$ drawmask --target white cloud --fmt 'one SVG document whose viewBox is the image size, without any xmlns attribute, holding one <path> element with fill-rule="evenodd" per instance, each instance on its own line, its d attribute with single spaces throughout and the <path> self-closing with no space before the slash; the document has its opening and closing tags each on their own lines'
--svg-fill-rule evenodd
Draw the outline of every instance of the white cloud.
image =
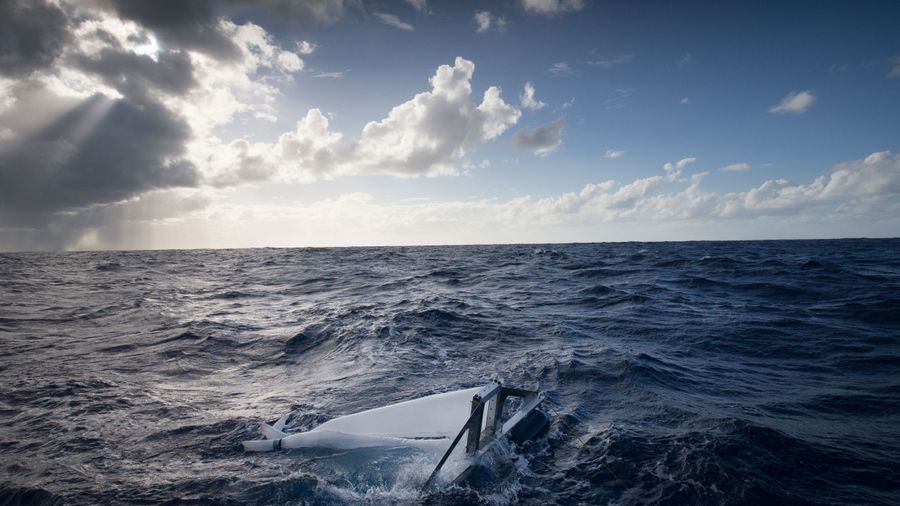
<svg viewBox="0 0 900 506">
<path fill-rule="evenodd" d="M 569 100 L 565 102 L 562 104 L 562 108 L 565 109 L 569 108 L 575 105 L 576 100 L 574 97 Z"/>
<path fill-rule="evenodd" d="M 820 207 L 827 206 L 833 210 L 828 219 L 841 219 L 843 210 L 855 207 L 848 204 L 900 196 L 900 156 L 882 152 L 872 154 L 864 160 L 838 165 L 830 175 L 821 176 L 808 185 L 791 184 L 783 180 L 769 181 L 743 192 L 715 193 L 703 191 L 701 185 L 706 173 L 697 173 L 686 179 L 680 178 L 680 170 L 690 163 L 689 158 L 668 166 L 667 174 L 640 178 L 623 185 L 610 180 L 588 184 L 577 191 L 539 198 L 524 196 L 502 201 L 487 199 L 468 201 L 429 201 L 412 204 L 380 204 L 370 195 L 342 197 L 344 206 L 338 209 L 335 199 L 314 204 L 318 221 L 333 223 L 326 215 L 334 213 L 350 222 L 365 217 L 366 226 L 375 228 L 383 235 L 397 232 L 397 222 L 410 227 L 423 226 L 443 228 L 454 223 L 467 223 L 467 230 L 491 230 L 495 234 L 503 231 L 523 229 L 534 235 L 543 228 L 604 223 L 661 222 L 708 220 L 752 219 L 762 217 L 809 213 L 818 216 Z M 318 213 L 327 207 L 331 209 L 324 215 Z"/>
<path fill-rule="evenodd" d="M 305 40 L 297 42 L 297 48 L 299 53 L 306 55 L 311 54 L 318 48 L 317 44 Z"/>
<path fill-rule="evenodd" d="M 471 81 L 475 67 L 473 62 L 457 57 L 453 66 L 441 65 L 431 80 L 432 90 L 418 94 L 412 99 L 393 108 L 384 120 L 367 122 L 357 140 L 339 146 L 340 136 L 329 132 L 327 120 L 316 109 L 309 112 L 305 121 L 308 127 L 300 128 L 289 139 L 294 143 L 306 143 L 312 147 L 300 150 L 304 154 L 292 160 L 286 158 L 283 150 L 284 138 L 279 141 L 278 162 L 283 168 L 287 161 L 294 180 L 302 180 L 304 176 L 317 177 L 364 172 L 374 172 L 406 177 L 424 175 L 440 175 L 457 174 L 469 153 L 479 145 L 504 133 L 508 127 L 516 123 L 521 114 L 519 110 L 503 101 L 499 87 L 488 87 L 479 104 L 472 101 Z"/>
<path fill-rule="evenodd" d="M 476 11 L 474 14 L 474 18 L 476 25 L 476 32 L 483 33 L 489 30 L 492 23 L 492 16 L 490 12 L 486 11 Z"/>
<path fill-rule="evenodd" d="M 548 68 L 548 72 L 553 76 L 558 77 L 569 77 L 575 75 L 574 72 L 567 62 L 559 62 L 553 64 Z"/>
<path fill-rule="evenodd" d="M 523 90 L 520 96 L 520 103 L 523 108 L 534 110 L 540 109 L 546 106 L 545 103 L 535 98 L 535 89 L 532 82 L 526 82 Z"/>
<path fill-rule="evenodd" d="M 336 79 L 344 77 L 345 73 L 344 71 L 333 71 L 329 72 L 325 71 L 320 71 L 313 75 L 313 77 L 318 78 L 325 78 Z"/>
<path fill-rule="evenodd" d="M 545 156 L 556 150 L 562 144 L 562 136 L 565 125 L 565 117 L 561 117 L 552 122 L 532 128 L 525 128 L 517 132 L 512 139 L 512 146 L 516 149 L 522 151 L 529 151 L 541 156 Z"/>
<path fill-rule="evenodd" d="M 237 115 L 243 114 L 272 121 L 276 119 L 275 100 L 279 93 L 279 86 L 287 76 L 302 69 L 304 61 L 294 53 L 279 48 L 270 34 L 256 24 L 237 25 L 229 21 L 221 21 L 221 28 L 239 48 L 241 55 L 239 60 L 226 65 L 208 55 L 197 53 L 190 53 L 194 76 L 198 83 L 186 97 L 169 100 L 167 105 L 183 114 L 190 123 L 196 139 L 193 148 L 213 135 L 213 129 L 232 122 Z M 194 157 L 203 158 L 207 154 L 193 152 Z"/>
<path fill-rule="evenodd" d="M 600 68 L 607 69 L 614 67 L 614 66 L 630 62 L 633 58 L 633 54 L 625 54 L 614 57 L 587 61 L 586 63 L 591 66 L 595 66 Z"/>
<path fill-rule="evenodd" d="M 680 176 L 684 168 L 688 165 L 695 162 L 697 158 L 691 157 L 687 157 L 681 159 L 674 164 L 670 162 L 665 163 L 663 167 L 666 172 L 671 176 L 676 177 Z"/>
<path fill-rule="evenodd" d="M 298 72 L 304 68 L 304 62 L 294 53 L 287 51 L 279 51 L 277 58 L 278 67 L 286 72 L 291 73 Z"/>
<path fill-rule="evenodd" d="M 900 155 L 893 154 L 889 151 L 875 152 L 864 159 L 836 165 L 830 175 L 819 176 L 812 183 L 805 185 L 794 184 L 784 179 L 772 180 L 767 181 L 758 187 L 742 193 L 728 194 L 721 197 L 722 203 L 718 216 L 727 217 L 768 214 L 781 214 L 830 203 L 861 199 L 865 200 L 900 194 Z"/>
<path fill-rule="evenodd" d="M 318 109 L 310 109 L 305 118 L 297 122 L 295 131 L 280 135 L 277 145 L 277 153 L 282 163 L 288 165 L 288 170 L 282 172 L 288 175 L 287 179 L 303 179 L 306 173 L 311 170 L 315 173 L 328 172 L 334 167 L 335 149 L 343 134 L 331 132 L 329 128 L 329 119 Z"/>
<path fill-rule="evenodd" d="M 493 27 L 496 31 L 501 32 L 505 31 L 508 25 L 508 22 L 505 17 L 500 16 L 496 17 L 487 11 L 476 11 L 474 14 L 474 20 L 476 24 L 476 33 L 484 33 L 488 31 Z"/>
<path fill-rule="evenodd" d="M 431 11 L 427 0 L 406 0 L 416 11 L 422 14 L 430 14 Z"/>
<path fill-rule="evenodd" d="M 689 97 L 684 97 L 680 100 L 680 104 L 685 105 L 689 103 Z"/>
<path fill-rule="evenodd" d="M 552 16 L 560 13 L 578 11 L 584 8 L 585 4 L 585 0 L 522 0 L 522 5 L 525 11 L 531 14 L 535 14 L 548 16 Z"/>
<path fill-rule="evenodd" d="M 694 62 L 694 58 L 691 52 L 686 51 L 682 56 L 676 59 L 674 63 L 676 67 L 682 68 L 687 66 Z"/>
<path fill-rule="evenodd" d="M 420 93 L 410 100 L 393 108 L 384 120 L 368 122 L 357 139 L 346 139 L 342 134 L 331 131 L 328 119 L 319 109 L 311 109 L 292 132 L 282 135 L 276 143 L 233 143 L 226 148 L 213 142 L 200 146 L 208 183 L 223 186 L 269 179 L 298 182 L 311 182 L 318 179 L 363 173 L 380 173 L 402 177 L 456 175 L 467 167 L 469 154 L 483 143 L 497 137 L 518 121 L 521 111 L 503 101 L 499 87 L 488 87 L 479 103 L 472 100 L 471 80 L 476 66 L 470 61 L 457 57 L 453 66 L 441 65 L 431 80 L 432 90 Z"/>
<path fill-rule="evenodd" d="M 768 110 L 771 113 L 784 113 L 799 114 L 808 110 L 816 100 L 816 96 L 812 90 L 807 90 L 803 91 L 793 91 L 786 96 L 777 104 Z"/>
<path fill-rule="evenodd" d="M 891 59 L 891 68 L 888 75 L 890 77 L 900 77 L 900 55 Z"/>
<path fill-rule="evenodd" d="M 613 159 L 622 157 L 625 155 L 625 151 L 621 150 L 614 150 L 610 149 L 605 152 L 604 157 L 604 158 L 608 158 Z"/>
<path fill-rule="evenodd" d="M 63 226 L 72 233 L 70 242 L 61 245 L 101 248 L 293 246 L 302 245 L 337 245 L 563 241 L 578 240 L 646 240 L 650 235 L 675 230 L 668 237 L 676 240 L 699 230 L 715 232 L 694 238 L 747 237 L 743 235 L 728 235 L 737 219 L 743 232 L 748 226 L 763 236 L 777 238 L 787 222 L 802 222 L 805 236 L 834 236 L 836 223 L 870 224 L 874 219 L 896 230 L 900 199 L 900 156 L 886 151 L 874 153 L 864 159 L 836 165 L 831 172 L 803 185 L 775 179 L 744 191 L 728 193 L 709 192 L 702 189 L 705 172 L 682 178 L 671 171 L 622 183 L 609 180 L 588 184 L 575 191 L 540 197 L 525 195 L 505 200 L 481 198 L 463 200 L 413 199 L 390 203 L 362 191 L 319 200 L 254 204 L 238 204 L 225 200 L 225 193 L 202 190 L 153 192 L 128 201 L 92 208 L 90 214 L 104 217 L 99 224 L 82 214 L 70 214 Z M 0 245 L 8 245 L 9 233 L 0 228 Z M 666 165 L 684 168 L 690 161 Z"/>
<path fill-rule="evenodd" d="M 730 172 L 736 172 L 749 170 L 751 167 L 750 163 L 742 162 L 740 163 L 736 163 L 730 164 L 720 168 L 719 171 Z"/>
<path fill-rule="evenodd" d="M 407 31 L 412 31 L 415 29 L 412 25 L 401 20 L 397 16 L 390 14 L 377 12 L 373 12 L 374 16 L 383 24 Z"/>
<path fill-rule="evenodd" d="M 203 174 L 204 178 L 219 184 L 226 179 L 218 165 L 227 154 L 232 172 L 245 180 L 258 180 L 261 173 L 254 173 L 252 146 L 221 141 L 218 130 L 239 118 L 275 121 L 277 112 L 274 106 L 281 85 L 291 81 L 291 75 L 304 68 L 304 61 L 297 53 L 283 49 L 266 30 L 252 23 L 239 24 L 223 19 L 216 20 L 215 28 L 232 42 L 237 56 L 223 63 L 214 52 L 190 51 L 173 52 L 159 48 L 152 33 L 133 22 L 120 20 L 107 11 L 87 11 L 79 12 L 79 21 L 72 27 L 76 42 L 67 50 L 69 57 L 54 74 L 46 77 L 47 88 L 57 95 L 86 99 L 92 96 L 104 96 L 118 100 L 139 100 L 145 116 L 155 109 L 146 107 L 147 100 L 154 100 L 186 123 L 183 146 L 172 147 Z M 189 80 L 181 93 L 171 93 L 165 88 L 178 75 L 175 71 L 184 67 Z M 126 70 L 116 69 L 104 62 L 112 56 L 118 65 L 133 64 Z M 106 79 L 101 72 L 118 72 L 116 79 Z M 142 69 L 147 72 L 145 76 L 133 74 Z M 150 62 L 137 56 L 150 56 Z M 147 75 L 158 80 L 149 82 Z M 81 69 L 72 62 L 80 62 Z"/>
<path fill-rule="evenodd" d="M 215 187 L 224 187 L 242 183 L 253 183 L 265 181 L 273 177 L 277 168 L 267 160 L 265 154 L 266 145 L 254 145 L 243 139 L 238 139 L 224 146 L 219 146 L 209 154 L 205 161 L 205 182 Z"/>
</svg>

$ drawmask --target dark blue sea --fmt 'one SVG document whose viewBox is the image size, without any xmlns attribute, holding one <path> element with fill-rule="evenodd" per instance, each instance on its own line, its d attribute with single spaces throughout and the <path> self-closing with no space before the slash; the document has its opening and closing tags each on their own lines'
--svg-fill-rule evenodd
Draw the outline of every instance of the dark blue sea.
<svg viewBox="0 0 900 506">
<path fill-rule="evenodd" d="M 647 243 L 313 249 L 267 249 L 1 254 L 0 265 L 0 504 L 235 503 L 281 504 L 402 503 L 457 504 L 900 504 L 900 240 Z M 305 430 L 333 417 L 429 394 L 485 384 L 495 377 L 506 384 L 545 390 L 552 423 L 548 436 L 508 455 L 511 473 L 483 487 L 419 491 L 431 469 L 406 451 L 299 450 L 252 454 L 243 452 L 239 441 L 258 438 L 258 423 L 291 412 L 287 431 Z"/>
</svg>

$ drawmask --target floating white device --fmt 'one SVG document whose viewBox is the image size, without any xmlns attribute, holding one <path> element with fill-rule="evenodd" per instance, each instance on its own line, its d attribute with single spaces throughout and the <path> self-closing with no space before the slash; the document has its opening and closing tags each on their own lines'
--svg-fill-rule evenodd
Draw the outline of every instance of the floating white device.
<svg viewBox="0 0 900 506">
<path fill-rule="evenodd" d="M 426 483 L 426 487 L 430 486 L 464 434 L 468 433 L 465 451 L 466 457 L 470 459 L 470 465 L 454 482 L 462 481 L 477 468 L 481 455 L 501 436 L 508 437 L 518 444 L 540 436 L 547 430 L 549 419 L 537 408 L 543 399 L 543 394 L 536 391 L 504 387 L 497 381 L 486 386 L 453 391 L 402 402 L 332 419 L 305 433 L 287 434 L 282 431 L 287 419 L 287 414 L 271 426 L 261 423 L 261 432 L 266 439 L 242 442 L 246 451 L 269 451 L 279 449 L 308 448 L 328 448 L 345 450 L 376 447 L 411 447 L 443 455 Z M 521 402 L 515 411 L 505 417 L 504 405 L 507 398 L 520 398 Z"/>
</svg>

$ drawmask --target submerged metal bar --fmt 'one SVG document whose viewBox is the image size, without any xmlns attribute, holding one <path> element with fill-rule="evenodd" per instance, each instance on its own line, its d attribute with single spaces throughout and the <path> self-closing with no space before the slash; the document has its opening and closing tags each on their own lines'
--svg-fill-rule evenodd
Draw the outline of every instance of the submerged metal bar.
<svg viewBox="0 0 900 506">
<path fill-rule="evenodd" d="M 542 393 L 530 392 L 530 395 L 523 399 L 523 403 L 518 410 L 507 422 L 503 424 L 502 431 L 505 433 L 512 429 L 514 426 L 526 416 L 543 401 L 544 397 Z"/>
<path fill-rule="evenodd" d="M 496 381 L 483 388 L 473 396 L 471 404 L 471 414 L 425 483 L 423 490 L 427 490 L 432 485 L 434 480 L 461 439 L 464 433 L 468 432 L 466 454 L 473 457 L 477 456 L 479 449 L 498 435 L 506 433 L 521 420 L 543 400 L 543 395 L 536 391 L 514 388 L 502 387 L 500 383 Z M 522 404 L 517 411 L 505 424 L 502 420 L 504 402 L 507 397 L 519 397 L 523 399 Z M 483 437 L 482 434 L 482 422 L 486 405 L 488 409 L 488 415 Z"/>
<path fill-rule="evenodd" d="M 480 444 L 482 424 L 482 420 L 484 411 L 484 401 L 477 395 L 472 398 L 472 405 L 470 419 L 468 426 L 468 434 L 466 448 L 466 454 L 473 455 L 478 451 Z"/>
<path fill-rule="evenodd" d="M 477 414 L 480 413 L 474 409 L 469 418 L 463 426 L 429 477 L 422 490 L 427 490 L 430 486 L 452 452 L 461 439 L 463 435 L 470 427 Z M 480 426 L 480 416 L 477 420 Z"/>
<path fill-rule="evenodd" d="M 470 424 L 469 429 L 466 447 L 466 453 L 471 456 L 477 454 L 482 442 L 482 421 L 484 414 L 485 404 L 492 401 L 496 401 L 498 394 L 502 393 L 503 387 L 499 382 L 495 381 L 486 386 L 473 396 L 471 408 L 471 412 L 477 419 Z M 491 435 L 492 433 L 488 430 Z"/>
</svg>

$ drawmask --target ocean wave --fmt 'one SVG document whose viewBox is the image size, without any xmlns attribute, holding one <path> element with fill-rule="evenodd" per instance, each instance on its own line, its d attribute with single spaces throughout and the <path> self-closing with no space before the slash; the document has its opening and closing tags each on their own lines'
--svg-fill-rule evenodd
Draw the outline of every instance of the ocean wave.
<svg viewBox="0 0 900 506">
<path fill-rule="evenodd" d="M 191 503 L 628 504 L 897 503 L 900 486 L 893 469 L 900 460 L 897 370 L 900 364 L 899 240 L 863 240 L 309 249 L 264 249 L 0 255 L 0 382 L 0 449 L 6 459 L 0 479 L 0 504 Z M 239 441 L 257 437 L 259 420 L 272 421 L 289 412 L 288 431 L 306 430 L 336 416 L 428 394 L 480 385 L 494 378 L 547 392 L 550 435 L 526 449 L 510 448 L 500 463 L 508 471 L 491 486 L 420 492 L 431 463 L 397 449 L 368 452 L 294 451 L 245 455 Z"/>
</svg>

